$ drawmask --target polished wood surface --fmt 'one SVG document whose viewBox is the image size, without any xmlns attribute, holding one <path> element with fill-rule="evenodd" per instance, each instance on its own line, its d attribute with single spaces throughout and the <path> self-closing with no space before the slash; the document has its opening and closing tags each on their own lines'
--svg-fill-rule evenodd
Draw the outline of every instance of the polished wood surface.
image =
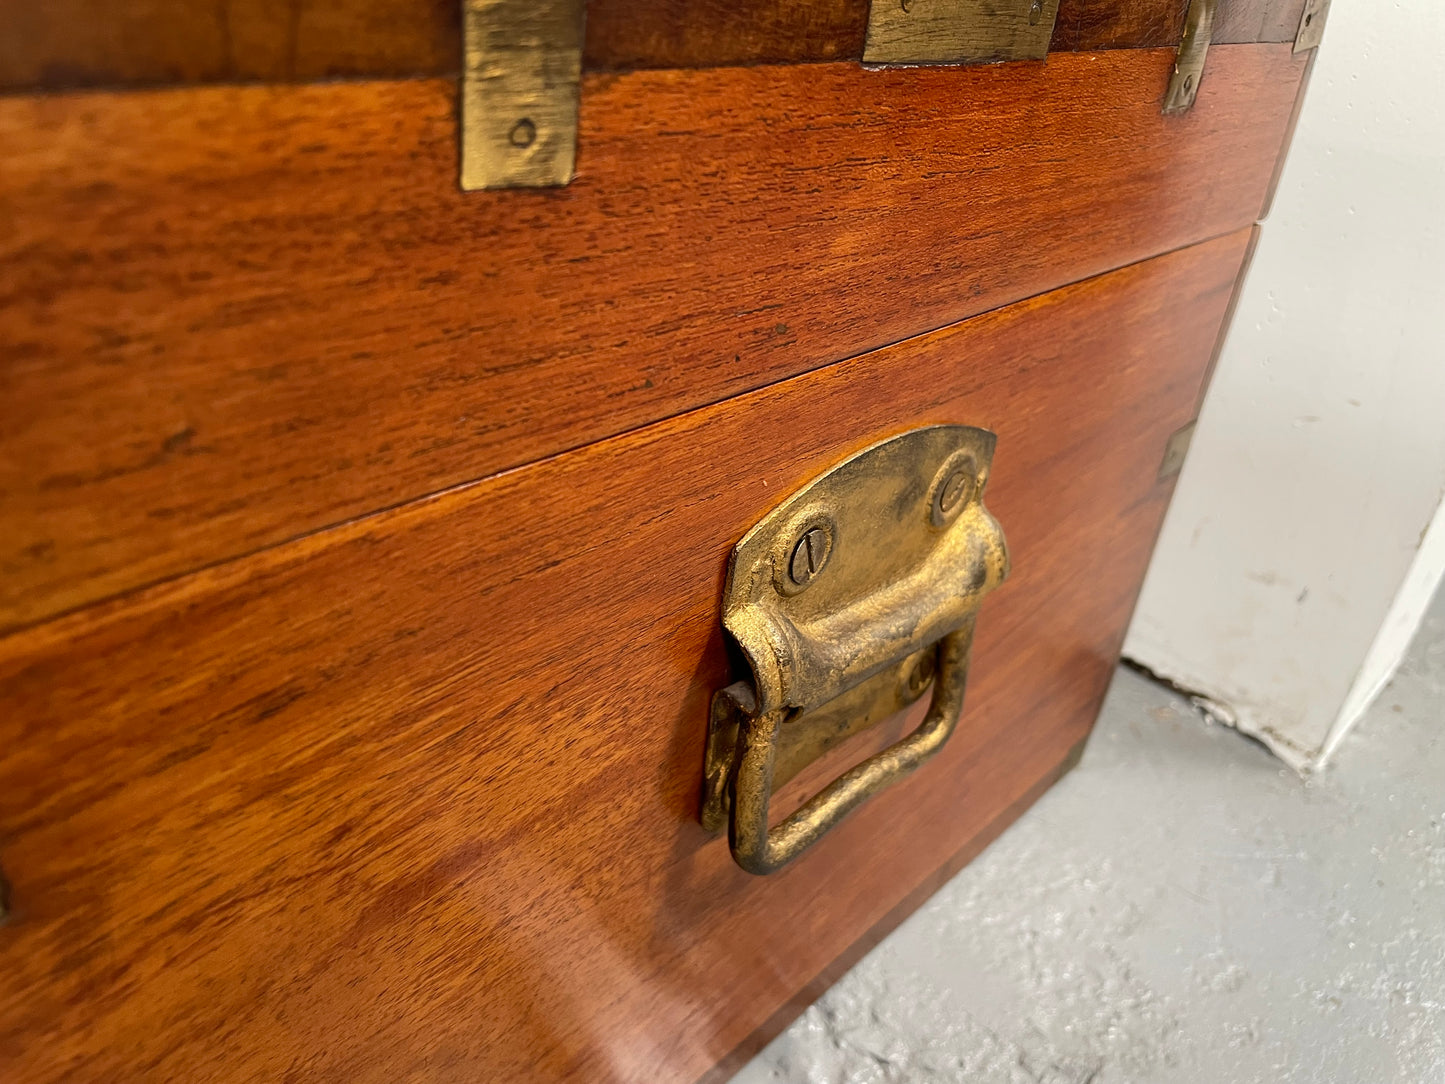
<svg viewBox="0 0 1445 1084">
<path fill-rule="evenodd" d="M 0 640 L 0 863 L 11 883 L 13 912 L 0 937 L 0 1076 L 10 1084 L 79 1080 L 256 1081 L 691 1081 L 739 1046 L 915 889 L 1046 781 L 1086 733 L 1108 680 L 1168 493 L 1155 475 L 1167 436 L 1190 418 L 1250 231 L 1246 229 L 571 452 L 144 591 Z M 729 677 L 716 611 L 726 555 L 738 536 L 792 488 L 876 439 L 921 424 L 952 421 L 988 426 L 1000 435 L 987 501 L 1008 532 L 1015 571 L 983 608 L 963 722 L 940 757 L 857 813 L 808 855 L 774 878 L 751 878 L 695 822 L 708 695 Z"/>
<path fill-rule="evenodd" d="M 0 0 L 0 88 L 154 85 L 201 82 L 264 81 L 305 81 L 339 77 L 457 74 L 461 68 L 460 0 L 220 0 Z"/>
<path fill-rule="evenodd" d="M 0 88 L 109 86 L 456 74 L 460 67 L 460 0 L 232 0 L 218 5 L 212 0 L 0 0 Z M 816 62 L 861 58 L 868 11 L 868 0 L 628 0 L 590 0 L 584 61 L 590 70 Z M 1059 51 L 1178 45 L 1187 0 L 1061 0 L 1051 48 Z M 1215 42 L 1293 41 L 1305 0 L 1227 0 L 1216 17 Z"/>
<path fill-rule="evenodd" d="M 452 84 L 429 81 L 0 99 L 0 139 L 9 150 L 0 184 L 12 224 L 0 243 L 7 270 L 0 298 L 0 415 L 0 630 L 20 625 L 736 394 L 1114 267 L 1250 224 L 1259 212 L 1304 63 L 1282 45 L 1215 47 L 1196 108 L 1180 119 L 1158 113 L 1172 50 L 1053 55 L 1046 64 L 869 72 L 848 64 L 593 76 L 586 83 L 578 180 L 561 191 L 458 192 Z"/>
<path fill-rule="evenodd" d="M 1075 51 L 1130 47 L 1177 46 L 1181 39 L 1189 0 L 1062 0 L 1050 49 Z M 1216 8 L 1211 39 L 1214 44 L 1294 41 L 1306 0 L 1220 0 Z"/>
<path fill-rule="evenodd" d="M 1293 42 L 1297 35 L 1305 5 L 1304 0 L 1263 0 L 1253 3 L 1235 3 L 1230 0 L 1223 0 L 1217 5 L 1212 37 L 1213 43 L 1236 43 L 1262 41 Z"/>
<path fill-rule="evenodd" d="M 1128 47 L 1177 47 L 1181 40 L 1188 0 L 1146 0 L 1142 2 L 1123 0 L 1076 0 L 1066 3 L 1061 0 L 1050 45 L 1052 51 L 1076 50 L 1081 51 Z M 1272 0 L 1255 0 L 1245 6 L 1253 8 Z"/>
<path fill-rule="evenodd" d="M 702 67 L 765 63 L 808 63 L 858 59 L 862 56 L 869 9 L 869 0 L 799 0 L 783 3 L 776 0 L 667 0 L 643 5 L 632 0 L 588 0 L 584 63 L 592 70 L 680 67 Z"/>
</svg>

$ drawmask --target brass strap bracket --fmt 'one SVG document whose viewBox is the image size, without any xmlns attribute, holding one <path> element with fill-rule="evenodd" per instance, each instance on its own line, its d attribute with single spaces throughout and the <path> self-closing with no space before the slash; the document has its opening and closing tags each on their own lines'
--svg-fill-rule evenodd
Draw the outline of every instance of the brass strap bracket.
<svg viewBox="0 0 1445 1084">
<path fill-rule="evenodd" d="M 585 0 L 463 0 L 464 59 L 461 95 L 461 152 L 460 185 L 463 190 L 566 185 L 574 176 Z"/>
<path fill-rule="evenodd" d="M 1162 112 L 1167 115 L 1184 113 L 1193 107 L 1203 75 L 1206 58 L 1212 34 L 1216 0 L 1191 0 L 1185 19 L 1184 31 L 1163 103 Z"/>
<path fill-rule="evenodd" d="M 1295 54 L 1315 48 L 1321 43 L 1330 7 L 1331 0 L 1307 0 L 1301 15 L 1301 19 L 1293 49 Z"/>
<path fill-rule="evenodd" d="M 986 430 L 952 424 L 915 430 L 868 448 L 801 488 L 744 535 L 732 553 L 722 604 L 722 624 L 747 661 L 750 676 L 715 693 L 708 725 L 700 821 L 712 832 L 727 830 L 734 859 L 748 873 L 771 873 L 799 855 L 868 797 L 905 776 L 936 753 L 953 733 L 961 711 L 975 621 L 982 598 L 1008 575 L 1007 549 L 1000 526 L 982 503 L 996 438 Z M 775 826 L 768 823 L 774 790 L 845 739 L 886 720 L 919 699 L 932 686 L 933 694 L 926 717 L 912 733 L 842 774 Z"/>
<path fill-rule="evenodd" d="M 1048 51 L 1060 0 L 871 0 L 863 57 L 864 64 L 895 65 L 961 65 L 1044 58 Z"/>
</svg>

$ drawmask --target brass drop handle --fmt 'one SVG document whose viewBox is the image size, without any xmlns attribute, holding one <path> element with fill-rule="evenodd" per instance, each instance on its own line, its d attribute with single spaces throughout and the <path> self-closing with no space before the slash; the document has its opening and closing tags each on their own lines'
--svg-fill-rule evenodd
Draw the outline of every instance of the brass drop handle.
<svg viewBox="0 0 1445 1084">
<path fill-rule="evenodd" d="M 777 870 L 813 844 L 867 798 L 904 777 L 937 753 L 955 730 L 962 708 L 972 637 L 972 626 L 946 636 L 937 647 L 938 663 L 933 695 L 926 718 L 911 734 L 844 773 L 770 831 L 768 824 L 779 730 L 784 712 L 776 711 L 746 715 L 741 728 L 740 749 L 733 786 L 730 843 L 736 862 L 749 873 L 764 874 Z"/>
<path fill-rule="evenodd" d="M 961 713 L 976 616 L 983 596 L 1007 576 L 1008 560 L 1002 529 L 981 503 L 995 439 L 986 429 L 937 425 L 905 434 L 867 449 L 805 486 L 744 536 L 734 551 L 724 595 L 723 622 L 752 668 L 752 680 L 739 681 L 715 693 L 709 722 L 701 820 L 712 831 L 727 829 L 734 860 L 755 875 L 774 872 L 810 847 L 868 797 L 903 778 L 938 752 L 954 731 Z M 773 792 L 802 768 L 851 735 L 881 722 L 917 700 L 931 683 L 933 692 L 927 715 L 914 732 L 845 772 L 773 828 L 768 824 Z"/>
</svg>

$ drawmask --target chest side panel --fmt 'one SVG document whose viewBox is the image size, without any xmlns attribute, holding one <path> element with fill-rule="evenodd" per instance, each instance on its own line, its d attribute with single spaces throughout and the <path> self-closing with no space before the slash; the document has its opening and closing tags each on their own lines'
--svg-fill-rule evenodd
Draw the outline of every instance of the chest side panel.
<svg viewBox="0 0 1445 1084">
<path fill-rule="evenodd" d="M 741 1044 L 954 857 L 988 836 L 1053 774 L 1086 734 L 1108 679 L 1169 490 L 1155 475 L 1167 436 L 1192 417 L 1250 229 L 1142 262 L 651 426 L 194 575 L 0 641 L 0 855 L 11 883 L 13 915 L 0 932 L 0 1056 L 16 1084 L 62 1079 L 281 1080 L 692 1081 Z M 943 752 L 904 784 L 882 794 L 777 877 L 749 878 L 695 821 L 708 696 L 730 678 L 716 610 L 727 553 L 743 532 L 792 488 L 882 437 L 926 423 L 978 424 L 999 434 L 988 501 L 1010 538 L 1013 575 L 983 606 L 963 722 Z"/>
</svg>

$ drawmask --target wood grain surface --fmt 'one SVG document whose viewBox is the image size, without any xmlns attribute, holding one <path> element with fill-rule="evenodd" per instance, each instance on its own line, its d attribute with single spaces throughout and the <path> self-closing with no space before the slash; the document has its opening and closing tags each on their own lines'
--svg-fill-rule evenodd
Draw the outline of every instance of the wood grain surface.
<svg viewBox="0 0 1445 1084">
<path fill-rule="evenodd" d="M 1123 264 L 1243 227 L 1257 217 L 1304 64 L 1281 45 L 1215 47 L 1196 107 L 1183 118 L 1161 117 L 1158 104 L 1174 54 L 1168 49 L 1053 55 L 1046 64 L 872 72 L 844 64 L 591 76 L 585 87 L 578 180 L 564 190 L 459 193 L 451 84 L 433 81 L 0 99 L 0 140 L 9 150 L 0 184 L 9 217 L 0 239 L 0 354 L 0 631 L 666 417 Z"/>
<path fill-rule="evenodd" d="M 0 0 L 0 88 L 114 86 L 457 74 L 460 68 L 460 0 L 128 0 L 124 4 L 105 0 Z M 584 62 L 589 70 L 717 66 L 855 60 L 861 58 L 869 0 L 593 0 L 588 5 Z M 1058 51 L 1178 45 L 1188 0 L 1061 0 L 1051 48 Z M 1305 0 L 1228 0 L 1216 17 L 1215 42 L 1293 42 Z"/>
<path fill-rule="evenodd" d="M 0 1076 L 10 1084 L 80 1081 L 692 1081 L 740 1045 L 865 932 L 1047 780 L 1087 731 L 1108 680 L 1168 494 L 1155 477 L 1166 437 L 1190 417 L 1250 231 L 1242 230 L 539 463 L 166 584 L 0 640 L 0 862 L 12 886 L 12 913 L 0 936 Z M 878 438 L 937 421 L 986 425 L 1000 436 L 987 501 L 1009 534 L 1014 574 L 983 606 L 964 721 L 940 757 L 854 815 L 798 863 L 773 878 L 750 878 L 695 823 L 708 695 L 729 677 L 716 611 L 727 552 L 739 536 L 792 488 Z"/>
<path fill-rule="evenodd" d="M 1126 2 L 1118 0 L 1067 0 L 1061 3 L 1051 43 L 1052 50 L 1090 50 L 1130 47 L 1178 46 L 1189 0 Z M 1211 35 L 1213 44 L 1294 41 L 1303 12 L 1304 0 L 1220 0 L 1217 6 Z"/>
<path fill-rule="evenodd" d="M 785 3 L 774 0 L 663 0 L 659 3 L 639 4 L 632 0 L 588 0 L 584 64 L 591 70 L 623 70 L 639 68 L 704 67 L 766 63 L 810 63 L 861 59 L 868 18 L 869 0 L 801 0 Z"/>
<path fill-rule="evenodd" d="M 1262 0 L 1252 3 L 1238 3 L 1225 0 L 1217 5 L 1212 37 L 1213 43 L 1241 43 L 1261 41 L 1294 43 L 1304 11 L 1304 0 Z"/>
</svg>

